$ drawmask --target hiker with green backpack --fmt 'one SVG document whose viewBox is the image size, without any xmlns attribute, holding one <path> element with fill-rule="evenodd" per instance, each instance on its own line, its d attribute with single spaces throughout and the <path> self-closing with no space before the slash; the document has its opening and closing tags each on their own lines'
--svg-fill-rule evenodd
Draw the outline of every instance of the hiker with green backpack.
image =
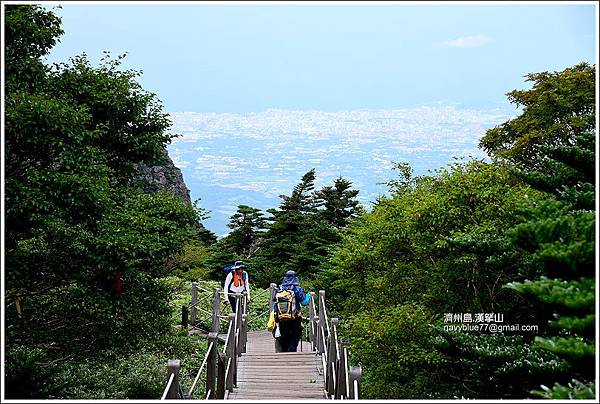
<svg viewBox="0 0 600 404">
<path fill-rule="evenodd" d="M 302 327 L 301 320 L 302 320 L 301 307 L 307 305 L 310 300 L 310 294 L 305 293 L 304 289 L 300 285 L 299 279 L 294 271 L 287 271 L 281 283 L 276 292 L 273 307 L 274 318 L 276 327 L 275 331 L 279 334 L 278 341 L 283 352 L 296 352 L 298 344 L 301 338 Z"/>
</svg>

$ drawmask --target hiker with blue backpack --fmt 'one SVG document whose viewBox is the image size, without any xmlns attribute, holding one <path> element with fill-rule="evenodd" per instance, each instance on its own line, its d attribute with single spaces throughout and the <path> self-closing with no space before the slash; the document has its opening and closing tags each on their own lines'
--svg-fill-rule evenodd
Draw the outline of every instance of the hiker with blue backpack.
<svg viewBox="0 0 600 404">
<path fill-rule="evenodd" d="M 229 270 L 229 272 L 225 278 L 223 288 L 224 296 L 228 297 L 224 301 L 229 303 L 234 314 L 236 310 L 236 299 L 235 294 L 241 294 L 246 299 L 246 303 L 249 304 L 251 300 L 250 297 L 250 286 L 247 272 L 245 271 L 246 267 L 241 261 L 237 261 Z"/>
<path fill-rule="evenodd" d="M 273 309 L 275 324 L 274 337 L 278 333 L 277 341 L 282 352 L 296 352 L 301 338 L 302 328 L 301 320 L 302 320 L 301 306 L 306 306 L 310 300 L 310 294 L 306 293 L 300 285 L 299 279 L 294 271 L 287 271 L 282 281 L 275 294 L 275 300 L 273 304 Z"/>
</svg>

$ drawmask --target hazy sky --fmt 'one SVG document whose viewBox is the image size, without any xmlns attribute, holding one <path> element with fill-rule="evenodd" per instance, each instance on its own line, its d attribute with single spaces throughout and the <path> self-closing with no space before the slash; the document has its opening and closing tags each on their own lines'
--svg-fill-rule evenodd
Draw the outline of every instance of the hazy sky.
<svg viewBox="0 0 600 404">
<path fill-rule="evenodd" d="M 116 54 L 128 52 L 125 66 L 143 71 L 141 82 L 146 89 L 156 92 L 168 111 L 256 112 L 271 108 L 335 111 L 368 108 L 391 108 L 441 103 L 477 108 L 490 107 L 506 104 L 505 92 L 524 87 L 523 76 L 529 72 L 560 70 L 582 61 L 595 63 L 595 10 L 593 5 L 539 4 L 490 5 L 476 4 L 454 5 L 283 5 L 205 5 L 190 3 L 180 5 L 140 4 L 87 5 L 66 2 L 56 13 L 62 17 L 65 34 L 50 55 L 49 61 L 62 61 L 84 51 L 96 62 L 104 49 Z"/>
</svg>

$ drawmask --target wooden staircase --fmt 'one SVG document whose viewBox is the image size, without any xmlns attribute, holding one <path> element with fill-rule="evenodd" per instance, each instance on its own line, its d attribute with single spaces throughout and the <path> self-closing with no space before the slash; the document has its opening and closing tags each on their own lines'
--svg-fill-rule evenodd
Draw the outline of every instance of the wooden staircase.
<svg viewBox="0 0 600 404">
<path fill-rule="evenodd" d="M 167 364 L 167 383 L 160 400 L 172 399 L 265 400 L 277 402 L 306 400 L 311 401 L 330 399 L 360 399 L 362 369 L 360 365 L 349 367 L 348 340 L 338 341 L 339 319 L 328 317 L 325 305 L 325 291 L 320 289 L 318 299 L 312 291 L 308 307 L 307 338 L 311 343 L 305 342 L 299 346 L 298 352 L 275 353 L 275 341 L 269 331 L 249 331 L 249 323 L 263 315 L 268 315 L 273 303 L 277 284 L 271 283 L 269 290 L 269 304 L 264 312 L 249 320 L 244 295 L 235 294 L 237 310 L 221 316 L 222 289 L 216 287 L 212 292 L 212 312 L 202 309 L 211 316 L 212 327 L 208 335 L 208 347 L 191 387 L 184 389 L 179 381 L 180 360 L 170 359 Z M 192 305 L 181 307 L 182 327 L 188 328 L 188 313 L 194 325 L 197 319 L 200 302 L 210 298 L 210 291 L 200 300 L 198 284 L 192 283 Z M 198 383 L 203 373 L 205 383 Z M 220 324 L 226 320 L 225 328 Z M 219 334 L 226 329 L 226 334 Z"/>
<path fill-rule="evenodd" d="M 326 398 L 323 370 L 321 358 L 315 351 L 311 351 L 311 344 L 303 341 L 302 352 L 300 344 L 297 352 L 275 352 L 274 340 L 271 333 L 267 331 L 256 331 L 247 333 L 246 352 L 238 359 L 237 380 L 236 385 L 226 398 L 230 400 L 275 400 L 279 401 L 288 400 L 321 400 Z"/>
</svg>

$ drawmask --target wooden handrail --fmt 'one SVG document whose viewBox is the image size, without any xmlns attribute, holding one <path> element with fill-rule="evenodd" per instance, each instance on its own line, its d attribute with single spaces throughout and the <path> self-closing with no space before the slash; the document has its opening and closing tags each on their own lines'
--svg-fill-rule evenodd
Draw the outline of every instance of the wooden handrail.
<svg viewBox="0 0 600 404">
<path fill-rule="evenodd" d="M 226 399 L 237 382 L 237 358 L 246 352 L 248 324 L 255 319 L 248 319 L 246 294 L 229 293 L 235 297 L 235 311 L 227 316 L 228 326 L 223 351 L 219 353 L 218 344 L 221 319 L 225 318 L 220 310 L 222 290 L 216 287 L 213 291 L 212 324 L 212 331 L 209 335 L 209 344 L 207 352 L 189 391 L 186 395 L 179 383 L 179 360 L 169 360 L 169 369 L 167 385 L 161 399 L 191 398 L 201 373 L 206 365 L 206 380 L 205 399 Z M 339 319 L 328 317 L 325 302 L 325 291 L 319 290 L 318 299 L 315 303 L 315 293 L 310 292 L 309 309 L 309 327 L 308 338 L 314 351 L 321 355 L 325 379 L 325 388 L 330 399 L 359 399 L 360 395 L 362 369 L 359 365 L 349 368 L 348 355 L 348 344 L 345 340 L 340 343 L 338 339 Z M 199 311 L 207 311 L 202 308 L 197 309 L 198 304 L 205 299 L 198 299 L 197 290 L 204 290 L 193 284 L 192 293 L 192 306 L 182 306 L 182 314 L 187 322 L 188 309 L 193 309 L 190 320 L 195 320 Z M 269 290 L 269 310 L 263 314 L 272 312 L 277 284 L 271 283 Z"/>
<path fill-rule="evenodd" d="M 203 361 L 189 391 L 185 393 L 179 382 L 179 360 L 169 360 L 169 378 L 161 399 L 191 399 L 202 372 L 206 369 L 206 386 L 204 395 L 206 399 L 225 399 L 237 381 L 237 357 L 246 351 L 248 321 L 247 320 L 247 305 L 246 294 L 229 294 L 235 296 L 235 313 L 230 313 L 227 317 L 229 324 L 224 346 L 223 353 L 219 353 L 218 344 L 218 333 L 220 329 L 220 308 L 222 292 L 216 287 L 213 292 L 212 325 L 212 330 L 209 334 L 209 345 Z M 192 319 L 196 317 L 198 312 L 205 309 L 196 310 L 196 306 L 205 298 L 198 299 L 197 292 L 200 288 L 193 284 L 192 291 L 192 306 L 182 306 L 183 325 L 187 327 L 188 309 L 194 308 Z"/>
<path fill-rule="evenodd" d="M 309 302 L 309 319 L 310 323 L 309 336 L 314 350 L 321 354 L 325 379 L 325 388 L 330 399 L 359 399 L 362 370 L 360 366 L 354 366 L 349 370 L 347 341 L 339 342 L 338 335 L 339 319 L 328 317 L 325 302 L 325 291 L 319 290 L 317 305 L 314 301 L 315 294 L 311 292 L 311 302 Z"/>
<path fill-rule="evenodd" d="M 195 387 L 200 377 L 201 373 L 209 358 L 209 355 L 212 354 L 214 348 L 215 350 L 215 343 L 216 342 L 212 341 L 211 342 L 204 357 L 203 361 L 195 378 L 190 389 L 187 394 L 187 396 L 191 398 L 192 395 Z"/>
<path fill-rule="evenodd" d="M 162 396 L 161 395 L 161 400 L 165 400 L 170 390 L 175 377 L 175 373 L 171 373 L 168 380 L 167 384 Z"/>
</svg>

